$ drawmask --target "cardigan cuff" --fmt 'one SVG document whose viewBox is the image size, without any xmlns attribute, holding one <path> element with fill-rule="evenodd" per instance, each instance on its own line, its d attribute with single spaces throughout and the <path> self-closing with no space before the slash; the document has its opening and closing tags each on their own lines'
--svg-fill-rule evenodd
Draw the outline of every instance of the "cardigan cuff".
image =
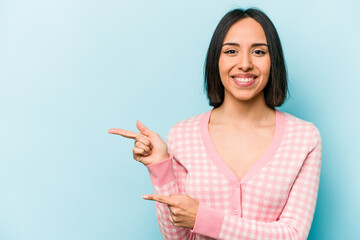
<svg viewBox="0 0 360 240">
<path fill-rule="evenodd" d="M 223 213 L 215 209 L 206 206 L 200 203 L 199 205 L 197 214 L 194 227 L 192 231 L 194 233 L 195 233 L 207 236 L 213 238 L 217 239 L 219 236 L 222 226 L 225 217 Z"/>
<path fill-rule="evenodd" d="M 170 157 L 169 158 L 165 160 L 158 163 L 147 165 L 146 166 L 149 172 L 150 178 L 154 186 L 161 186 L 166 184 L 174 180 L 174 178 L 172 166 L 172 162 L 173 156 L 169 153 Z"/>
</svg>

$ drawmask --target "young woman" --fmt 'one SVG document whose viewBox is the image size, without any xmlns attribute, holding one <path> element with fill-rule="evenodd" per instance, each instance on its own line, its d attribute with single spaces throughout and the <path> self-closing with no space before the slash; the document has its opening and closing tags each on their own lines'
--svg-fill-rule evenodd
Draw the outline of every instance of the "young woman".
<svg viewBox="0 0 360 240">
<path fill-rule="evenodd" d="M 110 129 L 109 133 L 117 134 L 135 139 L 134 158 L 147 166 L 156 194 L 143 195 L 144 199 L 156 201 L 157 214 L 162 235 L 166 239 L 306 239 L 310 229 L 315 209 L 319 182 L 321 159 L 321 140 L 318 130 L 313 124 L 274 109 L 286 99 L 287 85 L 286 70 L 280 41 L 275 28 L 267 16 L 261 11 L 254 9 L 235 9 L 226 14 L 220 22 L 215 31 L 208 50 L 205 69 L 205 84 L 210 104 L 214 109 L 178 123 L 169 131 L 166 144 L 158 135 L 137 122 L 140 133 L 119 129 Z"/>
</svg>

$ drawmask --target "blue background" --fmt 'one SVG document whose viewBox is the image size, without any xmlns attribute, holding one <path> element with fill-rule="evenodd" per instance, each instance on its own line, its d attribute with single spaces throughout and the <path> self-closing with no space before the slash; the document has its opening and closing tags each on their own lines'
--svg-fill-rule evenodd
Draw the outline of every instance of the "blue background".
<svg viewBox="0 0 360 240">
<path fill-rule="evenodd" d="M 216 25 L 225 13 L 235 7 L 258 7 L 267 13 L 276 26 L 283 44 L 289 75 L 291 96 L 281 110 L 315 123 L 323 137 L 323 162 L 318 203 L 309 239 L 355 239 L 359 236 L 360 192 L 359 102 L 359 71 L 360 5 L 356 0 L 330 1 L 234 1 L 184 0 L 180 1 L 70 0 L 0 0 L 0 240 L 37 240 L 160 239 L 154 204 L 141 199 L 142 195 L 153 191 L 146 169 L 132 159 L 132 141 L 107 133 L 107 129 L 117 127 L 136 131 L 135 123 L 138 119 L 165 138 L 169 129 L 177 122 L 210 109 L 203 90 L 203 64 L 209 42 Z"/>
</svg>

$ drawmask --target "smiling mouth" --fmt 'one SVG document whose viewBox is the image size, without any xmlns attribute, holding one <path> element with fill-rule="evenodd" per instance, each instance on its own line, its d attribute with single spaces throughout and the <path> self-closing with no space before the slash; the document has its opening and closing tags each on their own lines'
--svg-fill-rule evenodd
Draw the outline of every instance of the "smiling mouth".
<svg viewBox="0 0 360 240">
<path fill-rule="evenodd" d="M 249 82 L 254 81 L 254 79 L 257 77 L 245 78 L 233 77 L 235 81 L 243 83 L 245 83 Z"/>
</svg>

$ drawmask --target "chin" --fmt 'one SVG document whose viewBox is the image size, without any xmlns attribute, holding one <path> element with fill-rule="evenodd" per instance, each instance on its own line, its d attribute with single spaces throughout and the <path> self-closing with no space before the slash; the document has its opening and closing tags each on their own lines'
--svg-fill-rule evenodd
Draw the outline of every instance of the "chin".
<svg viewBox="0 0 360 240">
<path fill-rule="evenodd" d="M 231 97 L 233 99 L 236 101 L 241 102 L 253 102 L 261 100 L 259 101 L 264 101 L 263 98 L 263 96 L 261 94 L 252 92 L 253 93 L 243 94 L 236 94 Z"/>
</svg>

